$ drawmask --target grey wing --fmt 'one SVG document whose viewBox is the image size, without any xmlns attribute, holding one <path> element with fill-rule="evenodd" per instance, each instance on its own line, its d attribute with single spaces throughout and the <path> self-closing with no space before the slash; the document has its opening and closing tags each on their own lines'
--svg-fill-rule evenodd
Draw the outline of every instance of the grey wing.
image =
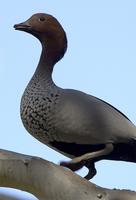
<svg viewBox="0 0 136 200">
<path fill-rule="evenodd" d="M 79 91 L 73 90 L 64 90 L 59 103 L 56 110 L 55 119 L 56 134 L 58 134 L 59 141 L 75 142 L 81 144 L 103 144 L 111 142 L 123 142 L 128 141 L 129 138 L 136 138 L 136 128 L 128 118 L 114 107 L 104 101 L 92 96 Z"/>
<path fill-rule="evenodd" d="M 106 104 L 111 107 L 119 113 L 128 120 L 131 121 L 126 115 L 116 108 L 109 103 L 103 100 L 93 96 L 91 96 L 99 100 L 105 104 Z"/>
</svg>

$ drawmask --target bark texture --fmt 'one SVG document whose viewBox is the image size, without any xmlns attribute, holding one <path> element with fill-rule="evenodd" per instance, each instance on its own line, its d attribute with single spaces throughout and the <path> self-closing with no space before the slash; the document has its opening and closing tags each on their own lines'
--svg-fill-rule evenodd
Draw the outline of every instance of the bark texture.
<svg viewBox="0 0 136 200">
<path fill-rule="evenodd" d="M 65 169 L 62 167 L 40 158 L 21 154 L 5 150 L 0 150 L 0 187 L 6 187 L 15 188 L 21 190 L 26 191 L 32 194 L 40 200 L 72 200 L 74 199 L 83 200 L 136 200 L 136 193 L 132 191 L 126 190 L 113 190 L 100 187 L 92 183 L 81 177 L 69 170 Z"/>
</svg>

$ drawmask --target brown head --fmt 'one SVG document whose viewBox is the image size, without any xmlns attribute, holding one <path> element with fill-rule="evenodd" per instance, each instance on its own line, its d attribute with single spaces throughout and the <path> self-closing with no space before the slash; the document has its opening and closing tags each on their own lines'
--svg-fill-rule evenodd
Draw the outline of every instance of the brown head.
<svg viewBox="0 0 136 200">
<path fill-rule="evenodd" d="M 67 47 L 67 40 L 66 35 L 64 30 L 60 24 L 57 20 L 57 19 L 52 16 L 48 14 L 40 13 L 38 13 L 31 16 L 28 20 L 22 23 L 14 25 L 14 28 L 17 30 L 23 31 L 27 32 L 31 34 L 40 40 L 44 49 L 46 50 L 47 59 L 52 60 L 52 61 L 54 64 L 61 59 L 64 55 L 66 51 Z"/>
</svg>

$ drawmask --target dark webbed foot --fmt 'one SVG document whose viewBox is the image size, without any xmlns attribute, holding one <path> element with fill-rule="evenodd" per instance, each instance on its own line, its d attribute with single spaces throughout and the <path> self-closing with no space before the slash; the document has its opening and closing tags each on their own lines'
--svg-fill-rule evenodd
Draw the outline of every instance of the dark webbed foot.
<svg viewBox="0 0 136 200">
<path fill-rule="evenodd" d="M 90 179 L 96 174 L 96 172 L 95 165 L 93 160 L 98 157 L 100 157 L 104 155 L 108 155 L 109 153 L 113 151 L 113 144 L 109 143 L 111 144 L 106 144 L 104 149 L 100 150 L 95 152 L 87 153 L 81 156 L 73 158 L 71 161 L 67 162 L 61 162 L 60 165 L 68 168 L 72 170 L 73 171 L 79 170 L 80 169 L 84 166 L 86 166 L 89 170 L 88 174 L 84 177 L 89 180 Z"/>
<path fill-rule="evenodd" d="M 84 178 L 87 178 L 85 179 L 89 180 L 95 176 L 97 171 L 96 171 L 94 162 L 92 161 L 82 161 L 78 163 L 63 162 L 60 163 L 61 166 L 66 167 L 72 170 L 72 171 L 76 171 L 80 169 L 85 166 L 88 168 L 89 172 L 88 173 Z"/>
<path fill-rule="evenodd" d="M 86 162 L 85 161 L 75 162 L 76 163 L 72 162 L 71 163 L 72 159 L 71 161 L 67 162 L 62 162 L 64 161 L 60 162 L 60 166 L 66 167 L 72 170 L 72 171 L 76 171 L 80 169 L 84 166 Z"/>
<path fill-rule="evenodd" d="M 92 161 L 89 162 L 89 160 L 85 165 L 88 169 L 89 170 L 88 173 L 84 178 L 88 180 L 92 179 L 95 175 L 96 175 L 97 171 L 95 167 L 95 163 Z"/>
</svg>

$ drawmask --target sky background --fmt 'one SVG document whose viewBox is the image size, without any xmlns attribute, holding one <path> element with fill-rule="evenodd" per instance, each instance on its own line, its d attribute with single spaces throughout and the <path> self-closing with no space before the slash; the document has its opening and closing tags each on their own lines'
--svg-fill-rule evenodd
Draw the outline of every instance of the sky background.
<svg viewBox="0 0 136 200">
<path fill-rule="evenodd" d="M 1 29 L 0 48 L 0 90 L 1 94 L 0 103 L 0 120 L 1 124 L 0 141 L 0 148 L 31 155 L 38 156 L 51 161 L 57 163 L 67 158 L 47 147 L 32 137 L 23 127 L 20 117 L 20 98 L 37 65 L 41 51 L 41 47 L 39 41 L 30 35 L 24 32 L 14 31 L 13 24 L 21 22 L 27 19 L 33 14 L 39 12 L 43 12 L 51 14 L 58 19 L 66 31 L 68 39 L 68 49 L 66 54 L 62 61 L 57 64 L 54 69 L 53 78 L 56 84 L 64 88 L 72 88 L 80 90 L 98 97 L 112 104 L 125 114 L 136 124 L 136 61 L 136 0 L 113 0 L 115 1 L 103 0 L 66 1 L 48 0 L 25 0 L 21 1 L 13 0 L 11 1 L 5 0 L 1 2 L 0 13 L 0 25 Z M 97 174 L 91 181 L 100 186 L 110 188 L 115 188 L 136 190 L 136 164 L 121 162 L 105 161 L 101 161 L 96 164 Z M 23 197 L 27 199 L 32 198 L 27 193 L 11 190 L 10 192 Z M 84 176 L 87 171 L 82 169 L 79 174 Z M 7 191 L 0 188 L 0 192 Z"/>
</svg>

